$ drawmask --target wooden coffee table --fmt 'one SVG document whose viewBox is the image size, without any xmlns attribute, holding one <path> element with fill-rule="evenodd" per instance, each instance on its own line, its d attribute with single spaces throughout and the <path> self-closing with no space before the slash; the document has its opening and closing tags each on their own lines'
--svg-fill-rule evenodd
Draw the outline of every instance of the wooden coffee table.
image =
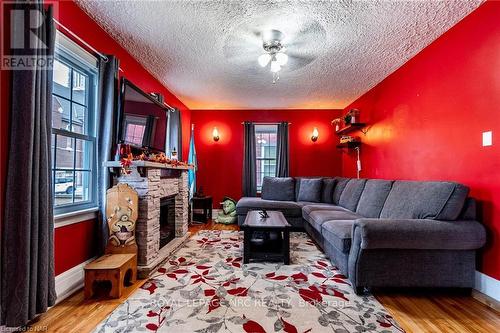
<svg viewBox="0 0 500 333">
<path fill-rule="evenodd" d="M 286 266 L 290 263 L 290 258 L 289 235 L 291 225 L 286 220 L 282 212 L 276 211 L 267 211 L 269 217 L 262 219 L 258 211 L 249 211 L 241 228 L 244 232 L 244 252 L 243 263 L 249 263 L 252 259 L 264 261 L 283 261 Z M 269 238 L 261 242 L 256 242 L 254 236 L 256 232 Z"/>
</svg>

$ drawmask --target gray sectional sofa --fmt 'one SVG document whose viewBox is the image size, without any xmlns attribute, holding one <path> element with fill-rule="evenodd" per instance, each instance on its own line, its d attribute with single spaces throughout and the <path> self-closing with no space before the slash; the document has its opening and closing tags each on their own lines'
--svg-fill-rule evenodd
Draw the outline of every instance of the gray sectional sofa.
<svg viewBox="0 0 500 333">
<path fill-rule="evenodd" d="M 245 197 L 240 199 L 237 205 L 238 223 L 242 224 L 249 210 L 264 209 L 281 211 L 296 231 L 305 229 L 342 273 L 348 277 L 357 293 L 371 287 L 439 287 L 472 288 L 475 274 L 475 251 L 485 244 L 486 236 L 485 229 L 476 219 L 476 205 L 474 199 L 468 197 L 468 188 L 461 184 L 450 182 L 396 181 L 375 179 L 325 178 L 287 178 L 265 177 L 261 197 Z"/>
</svg>

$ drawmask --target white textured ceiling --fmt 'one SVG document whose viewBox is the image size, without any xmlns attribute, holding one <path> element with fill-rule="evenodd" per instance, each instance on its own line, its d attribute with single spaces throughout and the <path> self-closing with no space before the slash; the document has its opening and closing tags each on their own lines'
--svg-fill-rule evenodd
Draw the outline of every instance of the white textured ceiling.
<svg viewBox="0 0 500 333">
<path fill-rule="evenodd" d="M 341 0 L 337 1 L 263 1 L 251 0 L 235 1 L 100 1 L 78 0 L 78 4 L 156 77 L 191 109 L 275 109 L 298 108 L 343 108 L 378 83 L 480 5 L 481 1 L 360 1 Z M 273 85 L 270 70 L 259 67 L 256 59 L 262 52 L 260 32 L 270 29 L 278 29 L 284 33 L 287 53 L 293 56 L 281 72 L 279 82 Z"/>
</svg>

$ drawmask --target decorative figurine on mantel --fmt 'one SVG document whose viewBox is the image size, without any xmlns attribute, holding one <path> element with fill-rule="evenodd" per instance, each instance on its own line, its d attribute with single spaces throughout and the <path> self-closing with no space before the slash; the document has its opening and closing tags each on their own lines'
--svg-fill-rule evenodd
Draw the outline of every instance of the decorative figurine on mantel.
<svg viewBox="0 0 500 333">
<path fill-rule="evenodd" d="M 177 161 L 178 159 L 178 155 L 175 147 L 174 147 L 171 153 L 171 160 Z"/>
</svg>

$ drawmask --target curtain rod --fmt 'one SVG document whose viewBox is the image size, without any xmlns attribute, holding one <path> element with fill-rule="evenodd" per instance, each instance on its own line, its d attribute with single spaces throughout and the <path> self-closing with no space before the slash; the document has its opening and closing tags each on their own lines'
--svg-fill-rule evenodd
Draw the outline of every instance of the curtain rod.
<svg viewBox="0 0 500 333">
<path fill-rule="evenodd" d="M 67 32 L 73 37 L 83 44 L 84 45 L 91 50 L 100 57 L 106 61 L 108 60 L 107 56 L 106 56 L 98 51 L 68 28 L 62 24 L 57 20 L 54 18 L 53 17 L 53 21 Z"/>
<path fill-rule="evenodd" d="M 256 125 L 277 125 L 281 123 L 281 122 L 268 123 L 256 122 L 251 122 L 254 123 Z M 290 125 L 293 123 L 289 122 L 288 121 L 288 125 Z M 246 123 L 245 122 L 241 122 L 242 125 Z"/>
<path fill-rule="evenodd" d="M 97 55 L 107 62 L 108 61 L 108 57 L 97 50 L 76 34 L 68 28 L 59 22 L 57 19 L 53 18 L 53 20 L 59 27 L 63 28 L 66 32 L 96 54 Z M 120 71 L 124 72 L 123 71 L 120 67 L 119 70 Z"/>
</svg>

